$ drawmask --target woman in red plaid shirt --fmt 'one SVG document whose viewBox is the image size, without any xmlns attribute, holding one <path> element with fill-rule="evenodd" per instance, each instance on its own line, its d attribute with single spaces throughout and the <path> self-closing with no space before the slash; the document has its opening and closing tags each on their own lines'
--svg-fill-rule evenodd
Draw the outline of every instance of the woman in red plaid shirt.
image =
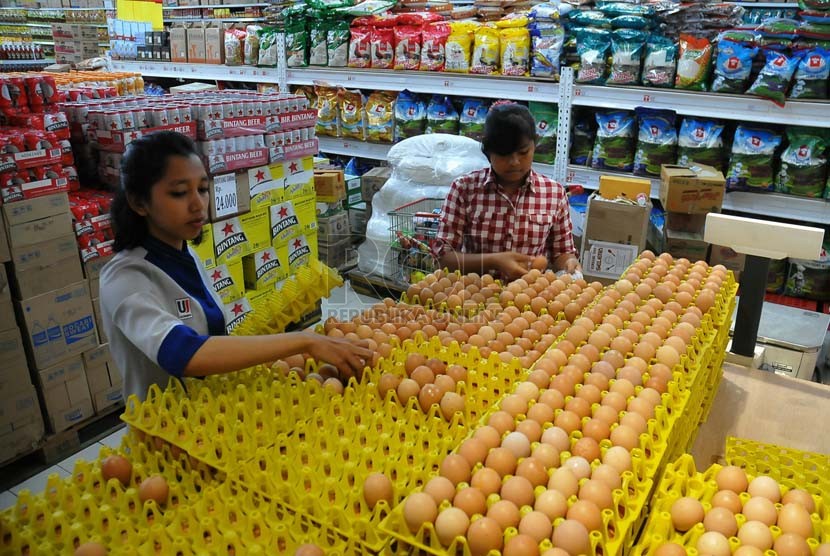
<svg viewBox="0 0 830 556">
<path fill-rule="evenodd" d="M 443 267 L 464 272 L 491 273 L 513 280 L 527 273 L 535 257 L 545 256 L 549 267 L 571 273 L 581 271 L 573 241 L 572 226 L 566 193 L 560 184 L 534 171 L 532 166 L 537 136 L 534 118 L 526 107 L 515 103 L 499 103 L 492 107 L 486 119 L 482 147 L 491 167 L 469 173 L 454 181 L 443 207 L 437 238 L 437 254 Z"/>
</svg>

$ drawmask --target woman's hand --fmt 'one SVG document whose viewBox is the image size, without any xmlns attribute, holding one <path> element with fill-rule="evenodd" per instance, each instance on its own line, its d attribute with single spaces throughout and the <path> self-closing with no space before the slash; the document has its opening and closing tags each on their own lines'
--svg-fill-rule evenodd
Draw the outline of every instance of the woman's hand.
<svg viewBox="0 0 830 556">
<path fill-rule="evenodd" d="M 571 253 L 566 253 L 559 256 L 554 262 L 553 266 L 555 270 L 563 270 L 571 274 L 578 272 L 582 273 L 582 268 L 577 258 Z"/>
<path fill-rule="evenodd" d="M 501 277 L 512 281 L 520 278 L 526 274 L 530 269 L 534 257 L 521 253 L 511 252 L 507 251 L 491 255 L 494 264 L 501 275 Z"/>
<path fill-rule="evenodd" d="M 337 367 L 343 379 L 347 380 L 353 376 L 359 380 L 365 367 L 372 359 L 373 353 L 369 348 L 368 342 L 362 340 L 354 342 L 350 340 L 338 338 L 333 338 L 310 332 L 302 332 L 307 337 L 308 345 L 307 351 L 315 360 L 327 362 Z"/>
</svg>

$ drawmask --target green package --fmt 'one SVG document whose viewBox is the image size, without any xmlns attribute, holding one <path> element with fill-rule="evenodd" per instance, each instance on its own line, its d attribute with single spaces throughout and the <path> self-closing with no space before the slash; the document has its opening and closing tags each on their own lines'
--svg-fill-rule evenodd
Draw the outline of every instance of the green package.
<svg viewBox="0 0 830 556">
<path fill-rule="evenodd" d="M 676 162 L 677 131 L 675 127 L 676 114 L 669 110 L 661 110 L 638 107 L 635 111 L 638 119 L 638 138 L 634 161 L 633 174 L 647 176 L 660 176 L 662 164 L 672 164 Z"/>
<path fill-rule="evenodd" d="M 539 163 L 552 164 L 555 162 L 558 121 L 558 105 L 553 103 L 548 103 L 533 101 L 529 101 L 528 107 L 536 122 L 537 142 L 534 157 L 534 161 Z"/>
<path fill-rule="evenodd" d="M 736 130 L 732 147 L 732 153 L 726 179 L 727 190 L 774 191 L 774 154 L 781 141 L 781 136 L 776 132 L 763 128 L 740 125 Z"/>
<path fill-rule="evenodd" d="M 596 112 L 597 133 L 591 165 L 594 169 L 606 169 L 630 172 L 633 168 L 635 145 L 635 118 L 631 112 L 623 111 Z"/>
<path fill-rule="evenodd" d="M 812 128 L 793 127 L 786 131 L 788 145 L 781 155 L 781 161 L 776 183 L 776 191 L 802 196 L 818 198 L 822 197 L 825 188 L 827 176 L 827 160 L 824 154 L 827 144 L 825 132 Z"/>
<path fill-rule="evenodd" d="M 479 99 L 466 99 L 461 109 L 459 119 L 459 134 L 479 141 L 483 138 L 484 130 L 484 125 L 490 106 L 490 101 Z"/>
</svg>

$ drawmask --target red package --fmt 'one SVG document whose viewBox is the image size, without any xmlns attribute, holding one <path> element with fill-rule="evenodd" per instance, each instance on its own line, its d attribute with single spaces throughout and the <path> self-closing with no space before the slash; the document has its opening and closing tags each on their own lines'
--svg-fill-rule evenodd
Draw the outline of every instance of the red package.
<svg viewBox="0 0 830 556">
<path fill-rule="evenodd" d="M 351 28 L 366 27 L 370 27 L 374 25 L 374 16 L 360 16 L 362 17 L 357 17 L 352 20 L 350 24 Z"/>
<path fill-rule="evenodd" d="M 4 188 L 19 187 L 30 180 L 27 172 L 8 171 L 6 172 L 0 173 L 0 187 Z"/>
<path fill-rule="evenodd" d="M 24 138 L 21 134 L 15 133 L 8 133 L 4 138 L 0 152 L 6 154 L 10 154 L 27 151 L 26 150 Z"/>
<path fill-rule="evenodd" d="M 370 25 L 376 28 L 392 28 L 399 24 L 397 15 L 388 13 L 381 15 L 373 15 Z"/>
<path fill-rule="evenodd" d="M 450 34 L 450 26 L 443 22 L 438 22 L 425 25 L 422 32 L 422 44 L 420 70 L 443 71 L 445 63 L 445 49 L 447 40 Z"/>
<path fill-rule="evenodd" d="M 367 68 L 371 66 L 371 28 L 367 27 L 352 27 L 350 30 L 351 37 L 349 47 L 348 67 L 361 68 Z"/>
<path fill-rule="evenodd" d="M 81 249 L 86 249 L 91 248 L 106 241 L 106 238 L 103 231 L 93 231 L 90 229 L 86 228 L 79 234 L 77 234 L 77 243 Z"/>
<path fill-rule="evenodd" d="M 74 165 L 74 156 L 71 144 L 69 140 L 64 139 L 59 141 L 59 145 L 61 149 L 61 164 L 65 166 L 69 166 Z"/>
<path fill-rule="evenodd" d="M 50 149 L 54 147 L 49 141 L 45 133 L 38 131 L 30 131 L 24 135 L 26 151 L 34 151 L 44 149 Z"/>
<path fill-rule="evenodd" d="M 46 166 L 33 168 L 29 170 L 31 178 L 30 181 L 40 181 L 50 179 L 57 179 L 63 177 L 63 168 L 59 165 L 50 165 Z"/>
<path fill-rule="evenodd" d="M 28 75 L 24 77 L 24 83 L 27 96 L 27 101 L 32 112 L 41 113 L 44 111 L 44 105 L 47 103 L 42 95 L 43 88 L 42 75 Z"/>
<path fill-rule="evenodd" d="M 55 112 L 57 113 L 44 114 L 43 117 L 44 130 L 55 133 L 59 139 L 70 139 L 70 133 L 69 123 L 64 112 Z"/>
<path fill-rule="evenodd" d="M 106 193 L 100 193 L 96 195 L 96 199 L 99 205 L 102 214 L 110 213 L 111 209 L 111 205 L 113 201 L 114 195 Z"/>
<path fill-rule="evenodd" d="M 397 15 L 397 25 L 402 26 L 421 26 L 430 23 L 443 21 L 444 17 L 439 14 L 434 12 L 413 12 L 411 13 L 402 13 Z"/>
<path fill-rule="evenodd" d="M 418 70 L 420 66 L 421 52 L 421 28 L 414 26 L 399 26 L 394 29 L 395 37 L 395 52 L 394 69 L 399 70 Z"/>
<path fill-rule="evenodd" d="M 80 199 L 80 198 L 70 202 L 70 211 L 72 212 L 74 221 L 82 221 L 99 215 L 100 212 L 98 204 L 87 199 Z"/>
<path fill-rule="evenodd" d="M 78 174 L 76 169 L 73 165 L 69 165 L 62 168 L 62 177 L 66 178 L 70 191 L 78 191 L 80 188 L 80 182 Z"/>
<path fill-rule="evenodd" d="M 393 28 L 375 27 L 371 33 L 371 67 L 377 69 L 392 69 L 394 66 L 395 51 L 394 42 L 395 33 Z"/>
<path fill-rule="evenodd" d="M 4 77 L 0 82 L 0 110 L 8 114 L 28 113 L 29 111 L 24 82 L 22 78 L 18 77 Z"/>
</svg>

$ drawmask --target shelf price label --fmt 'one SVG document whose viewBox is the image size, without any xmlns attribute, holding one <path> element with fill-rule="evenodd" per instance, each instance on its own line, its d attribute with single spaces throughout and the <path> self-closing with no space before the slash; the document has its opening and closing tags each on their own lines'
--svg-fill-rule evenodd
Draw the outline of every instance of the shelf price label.
<svg viewBox="0 0 830 556">
<path fill-rule="evenodd" d="M 537 93 L 538 91 L 538 87 L 535 85 L 528 85 L 527 88 L 527 92 L 532 93 Z"/>
<path fill-rule="evenodd" d="M 353 81 L 355 80 L 355 76 L 350 74 L 351 75 L 347 75 L 346 80 L 349 81 Z"/>
<path fill-rule="evenodd" d="M 447 88 L 451 88 L 452 86 L 452 81 L 450 80 L 444 80 L 443 83 L 443 87 Z"/>
<path fill-rule="evenodd" d="M 578 87 L 575 87 L 573 91 L 573 96 L 578 97 L 582 96 L 582 89 Z"/>
<path fill-rule="evenodd" d="M 236 178 L 235 174 L 227 174 L 214 177 L 214 190 L 213 199 L 217 218 L 220 218 L 238 213 L 238 203 L 236 182 Z"/>
<path fill-rule="evenodd" d="M 642 102 L 645 103 L 650 103 L 655 102 L 655 98 L 650 94 L 644 94 L 642 98 Z"/>
</svg>

